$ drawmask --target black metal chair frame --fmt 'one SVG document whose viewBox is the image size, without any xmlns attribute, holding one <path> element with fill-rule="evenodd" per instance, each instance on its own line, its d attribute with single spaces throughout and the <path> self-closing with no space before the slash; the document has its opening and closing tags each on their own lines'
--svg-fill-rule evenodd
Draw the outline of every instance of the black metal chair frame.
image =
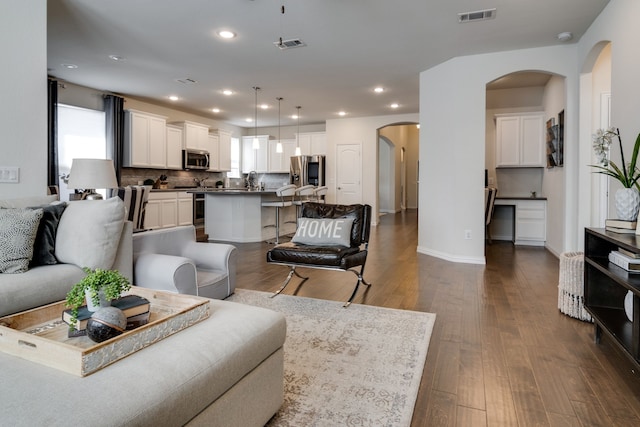
<svg viewBox="0 0 640 427">
<path fill-rule="evenodd" d="M 302 279 L 294 293 L 296 295 L 300 287 L 310 278 L 298 274 L 297 267 L 331 270 L 350 271 L 358 277 L 355 287 L 349 299 L 342 306 L 346 308 L 351 304 L 361 284 L 365 285 L 368 290 L 371 285 L 363 277 L 367 257 L 371 220 L 371 205 L 335 205 L 311 202 L 306 202 L 302 208 L 302 217 L 311 218 L 329 218 L 354 217 L 359 219 L 354 220 L 353 227 L 358 229 L 352 230 L 350 248 L 344 248 L 344 255 L 339 255 L 339 265 L 324 265 L 320 263 L 307 263 L 293 260 L 279 259 L 287 256 L 273 256 L 281 250 L 295 254 L 299 252 L 306 258 L 313 257 L 316 253 L 321 260 L 324 251 L 329 250 L 335 252 L 340 250 L 334 247 L 302 245 L 291 242 L 284 243 L 276 246 L 267 253 L 267 263 L 289 266 L 289 272 L 281 287 L 271 297 L 278 295 L 287 287 L 294 275 Z M 325 212 L 329 216 L 323 216 Z"/>
</svg>

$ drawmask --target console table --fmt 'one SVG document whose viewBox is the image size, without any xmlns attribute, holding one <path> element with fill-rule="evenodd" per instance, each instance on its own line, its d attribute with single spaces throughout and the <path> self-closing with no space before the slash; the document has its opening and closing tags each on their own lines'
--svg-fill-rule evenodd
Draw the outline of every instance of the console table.
<svg viewBox="0 0 640 427">
<path fill-rule="evenodd" d="M 603 229 L 597 229 L 585 228 L 585 235 L 584 306 L 593 318 L 595 325 L 595 342 L 599 344 L 603 332 L 628 356 L 636 368 L 640 369 L 640 274 L 630 273 L 608 261 L 609 252 L 622 248 L 635 253 L 640 253 L 640 236 L 614 233 Z M 629 321 L 624 311 L 624 299 L 629 290 L 633 292 L 634 296 L 633 322 Z"/>
</svg>

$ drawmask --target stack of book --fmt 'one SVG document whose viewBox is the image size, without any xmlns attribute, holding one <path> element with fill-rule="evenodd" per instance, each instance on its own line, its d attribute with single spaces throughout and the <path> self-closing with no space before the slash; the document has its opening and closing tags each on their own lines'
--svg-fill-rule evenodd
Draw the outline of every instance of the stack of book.
<svg viewBox="0 0 640 427">
<path fill-rule="evenodd" d="M 617 219 L 606 219 L 605 224 L 605 230 L 623 234 L 635 234 L 637 225 L 637 221 L 629 221 Z"/>
<path fill-rule="evenodd" d="M 631 273 L 640 273 L 640 254 L 634 253 L 619 247 L 617 251 L 611 251 L 609 254 L 609 261 L 614 264 L 626 270 Z"/>
<path fill-rule="evenodd" d="M 150 315 L 150 302 L 145 298 L 135 295 L 128 295 L 111 301 L 111 305 L 122 310 L 127 318 L 127 330 L 131 330 L 148 323 Z M 81 306 L 78 310 L 77 320 L 74 326 L 76 331 L 82 331 L 86 329 L 87 322 L 93 313 L 85 306 Z M 70 326 L 72 317 L 71 308 L 62 312 L 62 320 Z"/>
</svg>

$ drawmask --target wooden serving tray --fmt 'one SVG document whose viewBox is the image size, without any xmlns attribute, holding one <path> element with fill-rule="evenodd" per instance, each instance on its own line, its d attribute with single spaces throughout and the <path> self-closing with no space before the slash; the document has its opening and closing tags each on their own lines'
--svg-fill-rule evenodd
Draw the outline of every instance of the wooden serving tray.
<svg viewBox="0 0 640 427">
<path fill-rule="evenodd" d="M 101 343 L 95 343 L 86 336 L 71 338 L 67 337 L 69 326 L 62 321 L 62 311 L 67 308 L 64 301 L 52 304 L 0 318 L 0 351 L 70 373 L 79 376 L 86 376 L 160 340 L 209 317 L 209 300 L 202 297 L 178 294 L 137 287 L 132 287 L 128 293 L 141 296 L 150 300 L 150 316 L 149 323 Z"/>
</svg>

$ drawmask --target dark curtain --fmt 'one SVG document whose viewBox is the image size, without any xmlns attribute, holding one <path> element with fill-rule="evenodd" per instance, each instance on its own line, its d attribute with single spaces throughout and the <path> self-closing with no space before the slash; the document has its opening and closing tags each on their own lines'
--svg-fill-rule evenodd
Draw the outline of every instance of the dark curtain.
<svg viewBox="0 0 640 427">
<path fill-rule="evenodd" d="M 116 172 L 117 181 L 121 185 L 121 174 L 123 157 L 124 141 L 124 98 L 113 95 L 104 95 L 104 105 L 106 128 L 107 157 L 113 160 Z"/>
<path fill-rule="evenodd" d="M 59 186 L 58 150 L 57 143 L 57 130 L 58 126 L 57 119 L 58 89 L 58 80 L 48 80 L 48 147 L 47 186 Z"/>
</svg>

